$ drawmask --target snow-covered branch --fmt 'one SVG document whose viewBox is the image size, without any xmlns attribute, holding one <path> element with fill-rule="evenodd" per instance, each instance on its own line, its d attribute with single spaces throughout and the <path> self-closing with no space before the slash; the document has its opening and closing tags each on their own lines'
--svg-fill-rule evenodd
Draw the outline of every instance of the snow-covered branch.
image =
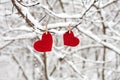
<svg viewBox="0 0 120 80">
<path fill-rule="evenodd" d="M 13 5 L 15 6 L 18 11 L 26 21 L 29 25 L 30 26 L 34 28 L 32 29 L 38 29 L 36 28 L 43 29 L 43 26 L 42 28 L 38 21 L 34 19 L 34 18 L 30 13 L 28 9 L 20 4 L 17 0 L 12 0 Z"/>
<path fill-rule="evenodd" d="M 86 35 L 96 41 L 101 44 L 114 51 L 120 55 L 120 49 L 111 44 L 107 42 L 102 41 L 100 38 L 95 35 L 90 31 L 87 31 L 82 28 L 78 27 L 78 30 Z"/>
</svg>

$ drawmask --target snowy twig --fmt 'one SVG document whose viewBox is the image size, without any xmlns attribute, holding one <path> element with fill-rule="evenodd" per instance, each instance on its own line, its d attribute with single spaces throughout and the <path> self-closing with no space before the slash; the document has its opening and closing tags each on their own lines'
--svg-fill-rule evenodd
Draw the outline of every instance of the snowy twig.
<svg viewBox="0 0 120 80">
<path fill-rule="evenodd" d="M 49 79 L 47 71 L 47 56 L 45 51 L 44 53 L 44 64 L 45 72 L 45 76 L 46 80 L 50 80 Z"/>
<path fill-rule="evenodd" d="M 82 80 L 88 80 L 87 76 L 85 76 L 79 72 L 79 70 L 77 68 L 72 62 L 65 60 L 65 62 L 67 62 L 74 71 L 79 74 Z"/>
<path fill-rule="evenodd" d="M 14 40 L 11 41 L 1 47 L 0 46 L 0 50 L 4 49 L 4 48 L 14 42 Z"/>
<path fill-rule="evenodd" d="M 30 13 L 28 9 L 22 5 L 16 0 L 12 0 L 13 5 L 15 6 L 18 11 L 26 21 L 30 27 L 31 26 L 33 29 L 37 30 L 35 29 L 39 28 L 37 29 L 42 30 L 44 28 L 42 27 L 41 26 L 38 21 L 34 19 L 34 18 Z"/>
<path fill-rule="evenodd" d="M 78 27 L 78 29 L 77 27 L 78 31 L 83 33 L 94 40 L 101 44 L 114 51 L 120 55 L 120 49 L 119 49 L 113 45 L 107 42 L 102 41 L 100 38 L 95 35 L 90 31 L 87 31 L 82 28 Z"/>
<path fill-rule="evenodd" d="M 113 29 L 112 27 L 113 27 L 120 22 L 120 21 L 119 21 L 115 23 L 111 21 L 112 22 L 108 22 L 107 24 L 109 29 L 114 33 L 120 37 L 120 33 Z"/>
<path fill-rule="evenodd" d="M 117 2 L 118 1 L 120 0 L 114 0 L 112 1 L 111 1 L 99 8 L 101 8 L 102 9 L 107 7 L 112 4 Z"/>
<path fill-rule="evenodd" d="M 11 36 L 7 37 L 1 37 L 1 40 L 6 41 L 14 40 L 25 39 L 31 39 L 36 37 L 37 36 L 34 32 L 32 33 L 28 33 L 21 35 L 16 36 L 18 37 L 9 37 Z"/>
<path fill-rule="evenodd" d="M 62 60 L 64 60 L 69 58 L 69 56 L 71 56 L 74 55 L 75 57 L 78 57 L 81 60 L 86 62 L 94 63 L 94 64 L 103 64 L 103 63 L 107 63 L 110 62 L 111 60 L 110 61 L 94 61 L 94 60 L 86 59 L 84 57 L 81 57 L 81 56 L 77 56 L 76 52 L 79 52 L 79 50 L 81 50 L 82 48 L 75 49 L 73 50 L 68 53 L 67 51 L 64 50 L 58 50 L 61 51 L 61 53 L 65 53 L 65 55 L 59 56 L 59 58 L 61 58 Z M 93 47 L 96 47 L 97 48 L 97 47 L 100 47 L 100 46 L 95 46 L 94 44 Z M 90 47 L 91 49 L 92 45 L 87 46 Z M 84 49 L 87 49 L 87 47 L 83 47 Z M 91 47 L 90 46 L 91 46 Z M 101 46 L 102 47 L 102 46 Z"/>
<path fill-rule="evenodd" d="M 65 12 L 63 4 L 64 3 L 60 0 L 58 0 L 62 9 L 63 12 Z"/>
<path fill-rule="evenodd" d="M 48 5 L 50 10 L 53 10 L 52 6 L 49 4 L 48 0 L 46 0 L 47 5 Z"/>
<path fill-rule="evenodd" d="M 64 18 L 62 19 L 68 18 L 66 19 L 71 19 L 74 18 L 72 19 L 79 18 L 82 16 L 79 14 L 74 14 L 70 15 L 66 13 L 63 13 L 57 14 L 50 10 L 45 6 L 41 4 L 40 3 L 40 7 L 44 9 L 45 9 L 48 14 L 49 15 L 53 17 Z"/>
<path fill-rule="evenodd" d="M 47 6 L 40 4 L 38 5 L 45 10 L 47 11 L 45 12 L 49 13 L 47 14 L 53 17 L 64 18 L 62 19 L 68 18 L 66 19 L 71 19 L 74 18 L 72 19 L 79 18 L 82 16 L 80 14 L 76 14 L 70 15 L 66 13 L 62 13 L 58 14 L 49 9 Z M 25 7 L 29 7 L 30 4 L 22 4 L 21 2 L 21 5 Z"/>
<path fill-rule="evenodd" d="M 83 16 L 79 17 L 79 19 L 83 19 L 83 18 L 86 14 L 94 5 L 97 1 L 95 0 L 93 2 L 88 8 L 82 15 Z M 76 28 L 77 26 L 81 24 L 81 20 L 79 23 L 75 25 L 72 29 Z"/>
<path fill-rule="evenodd" d="M 3 32 L 1 35 L 4 35 L 10 32 L 17 31 L 21 31 L 32 32 L 33 30 L 33 29 L 24 25 L 22 26 L 18 26 L 18 28 L 15 28 L 9 29 Z"/>
<path fill-rule="evenodd" d="M 14 60 L 18 65 L 20 69 L 21 69 L 26 80 L 29 80 L 29 76 L 28 78 L 27 74 L 24 69 L 22 65 L 17 58 L 13 55 L 12 56 L 12 57 Z"/>
</svg>

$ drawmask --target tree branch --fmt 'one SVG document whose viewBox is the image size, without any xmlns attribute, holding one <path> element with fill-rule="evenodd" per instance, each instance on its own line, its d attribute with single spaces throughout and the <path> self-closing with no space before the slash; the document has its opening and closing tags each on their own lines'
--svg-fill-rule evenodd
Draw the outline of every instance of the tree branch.
<svg viewBox="0 0 120 80">
<path fill-rule="evenodd" d="M 46 52 L 44 52 L 44 64 L 45 72 L 45 76 L 46 80 L 49 80 L 47 70 L 47 59 Z"/>
<path fill-rule="evenodd" d="M 30 80 L 29 79 L 23 67 L 18 60 L 13 54 L 12 57 L 16 63 L 17 63 L 19 67 L 22 71 L 23 72 L 23 76 L 24 76 L 26 80 Z"/>
</svg>

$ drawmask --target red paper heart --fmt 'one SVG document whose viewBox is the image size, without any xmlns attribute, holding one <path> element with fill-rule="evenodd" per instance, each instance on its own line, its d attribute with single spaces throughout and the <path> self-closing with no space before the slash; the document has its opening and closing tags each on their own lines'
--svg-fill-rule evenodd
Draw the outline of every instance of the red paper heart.
<svg viewBox="0 0 120 80">
<path fill-rule="evenodd" d="M 77 46 L 80 42 L 80 40 L 76 37 L 75 37 L 73 32 L 72 31 L 68 32 L 70 31 L 66 32 L 63 36 L 64 41 L 64 45 L 70 46 L 73 47 Z"/>
<path fill-rule="evenodd" d="M 43 33 L 42 38 L 42 39 L 35 42 L 34 45 L 34 49 L 39 52 L 47 52 L 52 50 L 52 45 L 53 41 L 52 36 L 48 31 L 47 33 Z"/>
</svg>

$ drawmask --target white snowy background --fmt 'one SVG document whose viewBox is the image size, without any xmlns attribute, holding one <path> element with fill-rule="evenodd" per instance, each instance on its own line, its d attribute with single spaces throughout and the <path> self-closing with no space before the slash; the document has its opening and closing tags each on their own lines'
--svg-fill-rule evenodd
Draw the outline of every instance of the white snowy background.
<svg viewBox="0 0 120 80">
<path fill-rule="evenodd" d="M 0 80 L 120 80 L 120 0 L 0 0 Z M 45 25 L 48 24 L 48 28 L 49 32 L 53 35 L 54 42 L 53 46 L 52 51 L 47 53 L 47 75 L 48 79 L 46 79 L 46 76 L 44 62 L 44 57 L 43 53 L 37 52 L 33 49 L 33 43 L 40 38 L 42 34 L 45 30 Z M 63 45 L 63 38 L 62 40 L 63 35 L 68 29 L 68 24 L 71 24 L 72 30 L 77 37 L 82 41 L 78 46 L 74 47 L 68 47 Z"/>
</svg>

